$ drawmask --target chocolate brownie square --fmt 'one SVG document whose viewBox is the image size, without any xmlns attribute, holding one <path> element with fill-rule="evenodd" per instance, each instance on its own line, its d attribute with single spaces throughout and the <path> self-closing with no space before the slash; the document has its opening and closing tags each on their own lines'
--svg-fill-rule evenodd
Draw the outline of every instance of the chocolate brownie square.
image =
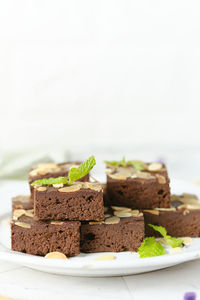
<svg viewBox="0 0 200 300">
<path fill-rule="evenodd" d="M 166 208 L 170 207 L 170 195 L 169 180 L 167 171 L 165 165 L 158 163 L 146 163 L 144 170 L 138 170 L 130 164 L 125 167 L 121 166 L 115 166 L 107 164 L 106 172 L 107 176 L 107 191 L 108 195 L 107 200 L 107 205 L 116 205 L 129 207 L 133 209 L 152 209 L 157 207 L 161 207 Z"/>
<path fill-rule="evenodd" d="M 64 184 L 44 187 L 45 186 L 35 186 L 34 191 L 34 209 L 35 217 L 40 220 L 47 220 L 51 219 L 56 220 L 81 220 L 79 221 L 88 220 L 104 220 L 103 191 L 103 190 L 101 185 L 96 183 L 82 182 L 74 182 L 71 186 L 63 185 Z"/>
<path fill-rule="evenodd" d="M 51 252 L 57 251 L 61 252 L 67 256 L 77 256 L 80 252 L 80 221 L 49 221 L 43 222 L 34 220 L 33 209 L 27 209 L 26 203 L 30 207 L 29 197 L 27 195 L 26 202 L 24 195 L 17 198 L 21 208 L 17 208 L 13 210 L 13 216 L 11 224 L 11 246 L 12 250 L 35 255 L 39 255 L 43 256 Z M 22 197 L 22 201 L 20 203 L 20 197 Z M 13 208 L 15 207 L 15 203 L 13 203 Z"/>
<path fill-rule="evenodd" d="M 48 178 L 52 177 L 55 178 L 60 176 L 67 177 L 68 175 L 69 170 L 73 167 L 80 167 L 78 166 L 82 163 L 80 162 L 66 162 L 64 163 L 58 163 L 60 164 L 52 163 L 43 163 L 39 164 L 33 168 L 30 169 L 28 179 L 30 187 L 31 194 L 31 198 L 29 199 L 33 200 L 33 188 L 31 185 L 31 183 L 37 180 L 44 178 Z M 89 174 L 87 174 L 87 175 L 80 179 L 80 181 L 87 182 L 89 181 Z"/>
<path fill-rule="evenodd" d="M 132 210 L 128 208 L 122 207 L 113 207 L 113 209 L 108 209 L 108 212 L 105 213 L 105 221 L 95 222 L 83 222 L 81 226 L 81 251 L 86 253 L 105 252 L 137 251 L 139 247 L 143 241 L 144 237 L 144 219 L 143 214 L 136 210 Z"/>
<path fill-rule="evenodd" d="M 160 236 L 158 232 L 153 230 L 148 224 L 158 225 L 166 228 L 168 234 L 174 237 L 200 237 L 200 203 L 198 200 L 197 196 L 185 193 L 180 196 L 176 195 L 171 196 L 171 208 L 156 208 L 153 210 L 143 210 L 144 215 L 145 225 L 145 236 Z"/>
</svg>

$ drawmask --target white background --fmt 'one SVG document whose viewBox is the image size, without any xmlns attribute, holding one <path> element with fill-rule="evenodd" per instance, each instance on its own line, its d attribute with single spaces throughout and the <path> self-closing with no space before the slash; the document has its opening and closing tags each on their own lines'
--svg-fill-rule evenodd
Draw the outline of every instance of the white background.
<svg viewBox="0 0 200 300">
<path fill-rule="evenodd" d="M 200 159 L 199 117 L 200 99 L 200 6 L 199 1 L 127 1 L 106 0 L 98 1 L 91 0 L 57 1 L 26 0 L 16 1 L 0 1 L 0 149 L 5 153 L 30 151 L 49 151 L 53 149 L 66 149 L 78 156 L 93 152 L 95 154 L 105 152 L 104 159 L 113 154 L 120 158 L 123 154 L 137 158 L 154 159 L 163 155 L 173 169 L 179 170 L 175 175 L 181 177 L 189 171 L 191 178 L 198 179 L 194 166 Z"/>
</svg>

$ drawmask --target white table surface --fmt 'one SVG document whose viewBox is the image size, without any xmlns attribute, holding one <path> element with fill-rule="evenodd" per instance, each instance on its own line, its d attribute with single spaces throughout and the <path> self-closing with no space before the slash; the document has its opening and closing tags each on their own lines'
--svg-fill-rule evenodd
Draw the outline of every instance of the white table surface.
<svg viewBox="0 0 200 300">
<path fill-rule="evenodd" d="M 33 270 L 10 263 L 0 262 L 0 295 L 23 299 L 49 299 L 67 299 L 96 300 L 107 299 L 112 300 L 120 299 L 127 300 L 131 299 L 142 300 L 160 299 L 164 300 L 173 299 L 183 299 L 184 292 L 193 291 L 197 293 L 197 299 L 200 299 L 200 260 L 186 263 L 166 269 L 138 275 L 118 277 L 102 278 L 73 277 L 69 276 L 54 275 Z M 11 197 L 14 191 L 20 193 L 24 188 L 23 182 L 20 187 L 12 184 L 12 191 L 9 184 L 9 191 Z M 2 199 L 1 213 L 5 212 L 10 204 L 8 199 Z M 3 183 L 0 187 L 7 191 L 8 185 Z"/>
</svg>

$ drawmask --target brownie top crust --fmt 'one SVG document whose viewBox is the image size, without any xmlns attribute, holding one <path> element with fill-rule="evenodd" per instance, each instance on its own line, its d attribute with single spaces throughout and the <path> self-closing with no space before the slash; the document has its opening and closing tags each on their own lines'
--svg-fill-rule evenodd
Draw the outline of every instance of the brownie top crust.
<svg viewBox="0 0 200 300">
<path fill-rule="evenodd" d="M 33 180 L 39 176 L 45 176 L 51 174 L 63 172 L 68 172 L 72 167 L 76 167 L 77 168 L 82 163 L 80 162 L 69 162 L 61 163 L 57 164 L 52 162 L 53 163 L 43 163 L 39 164 L 33 168 L 29 170 L 29 182 L 33 181 Z"/>
<path fill-rule="evenodd" d="M 106 173 L 109 179 L 119 180 L 136 179 L 153 180 L 157 179 L 162 184 L 166 183 L 166 178 L 167 171 L 165 165 L 164 165 L 160 163 L 144 163 L 144 168 L 143 170 L 139 170 L 132 165 L 122 166 L 115 166 L 107 164 L 106 167 Z"/>
<path fill-rule="evenodd" d="M 156 208 L 152 210 L 142 210 L 145 212 L 157 215 L 162 214 L 166 212 L 177 212 L 179 211 L 183 213 L 183 215 L 185 215 L 191 210 L 200 210 L 200 202 L 197 196 L 193 194 L 185 193 L 181 194 L 183 195 L 174 195 L 176 194 L 171 195 L 171 207 L 169 208 Z"/>
<path fill-rule="evenodd" d="M 37 191 L 42 192 L 46 192 L 46 191 L 50 192 L 57 191 L 61 193 L 69 193 L 78 191 L 82 189 L 90 189 L 99 192 L 103 192 L 103 188 L 101 184 L 88 182 L 77 182 L 79 181 L 75 182 L 71 185 L 70 186 L 62 183 L 60 184 L 54 184 L 51 186 L 47 186 L 35 185 L 34 187 Z"/>
</svg>

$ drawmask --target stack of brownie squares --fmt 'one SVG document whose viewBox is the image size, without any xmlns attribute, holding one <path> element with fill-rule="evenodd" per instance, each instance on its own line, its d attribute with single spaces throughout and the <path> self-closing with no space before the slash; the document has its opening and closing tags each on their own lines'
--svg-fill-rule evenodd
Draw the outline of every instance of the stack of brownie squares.
<svg viewBox="0 0 200 300">
<path fill-rule="evenodd" d="M 82 252 L 86 253 L 105 252 L 137 251 L 146 236 L 156 236 L 157 232 L 152 232 L 152 228 L 147 224 L 161 225 L 165 227 L 170 235 L 175 237 L 182 236 L 200 236 L 200 207 L 196 196 L 185 194 L 181 196 L 171 196 L 170 191 L 168 173 L 165 165 L 160 163 L 147 163 L 135 161 L 131 161 L 131 163 L 107 162 L 106 167 L 107 183 L 90 182 L 89 174 L 70 185 L 60 183 L 45 185 L 32 185 L 37 179 L 56 178 L 60 176 L 67 176 L 71 168 L 80 166 L 80 162 L 59 164 L 53 163 L 45 163 L 32 168 L 29 173 L 30 196 L 18 196 L 13 199 L 12 204 L 13 214 L 11 226 L 11 233 L 12 250 L 35 255 L 45 256 L 53 252 L 59 252 L 68 257 L 75 256 Z"/>
</svg>

